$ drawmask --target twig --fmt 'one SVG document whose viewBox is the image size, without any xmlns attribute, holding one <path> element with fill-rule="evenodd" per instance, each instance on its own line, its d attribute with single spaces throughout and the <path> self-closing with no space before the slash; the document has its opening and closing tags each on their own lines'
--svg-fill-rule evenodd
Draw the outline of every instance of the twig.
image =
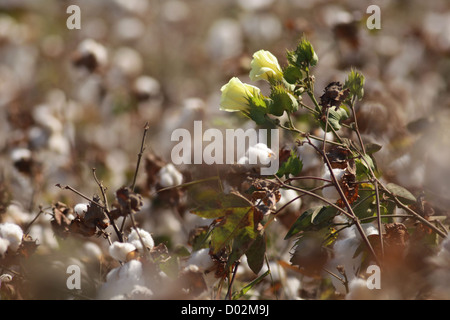
<svg viewBox="0 0 450 320">
<path fill-rule="evenodd" d="M 237 261 L 234 268 L 232 277 L 229 283 L 229 284 L 225 298 L 225 300 L 231 300 L 232 296 L 231 297 L 232 286 L 235 279 L 235 277 L 237 273 L 237 269 L 239 265 L 239 263 L 241 262 Z"/>
<path fill-rule="evenodd" d="M 330 201 L 311 191 L 302 189 L 301 188 L 286 184 L 280 179 L 275 175 L 274 177 L 277 179 L 281 186 L 286 187 L 284 188 L 292 189 L 297 191 L 302 192 L 308 195 L 315 197 L 315 198 L 324 202 L 336 209 L 348 217 L 353 220 L 353 217 L 346 211 L 340 207 Z"/>
<path fill-rule="evenodd" d="M 62 185 L 58 183 L 58 184 L 54 185 L 62 189 L 70 190 L 71 191 L 83 198 L 91 203 L 95 204 L 95 205 L 104 210 L 105 210 L 105 206 L 101 205 L 101 204 L 94 201 L 90 198 L 87 196 L 83 194 L 77 190 L 68 185 L 64 186 L 60 186 Z"/>
<path fill-rule="evenodd" d="M 375 179 L 374 184 L 376 194 L 376 198 L 377 214 L 377 221 L 379 234 L 380 248 L 382 257 L 384 257 L 384 244 L 382 232 L 381 212 L 380 207 L 380 199 L 379 195 L 378 184 L 376 180 Z"/>
<path fill-rule="evenodd" d="M 106 195 L 106 189 L 103 185 L 98 179 L 96 175 L 96 169 L 92 168 L 93 175 L 94 179 L 98 185 L 101 192 L 104 203 L 104 208 L 103 210 L 110 222 L 120 242 L 123 242 L 123 235 L 121 231 L 120 232 L 115 222 L 112 218 L 111 218 Z"/>
<path fill-rule="evenodd" d="M 144 127 L 144 131 L 141 144 L 140 151 L 138 154 L 138 158 L 134 175 L 133 180 L 131 187 L 131 190 L 134 191 L 136 183 L 137 176 L 141 160 L 143 153 L 145 149 L 145 141 L 147 133 L 149 129 L 149 125 L 148 122 L 146 122 Z"/>
<path fill-rule="evenodd" d="M 353 114 L 355 127 L 354 128 L 361 146 L 361 151 L 362 149 L 363 154 L 366 154 L 365 148 L 359 129 L 354 105 L 356 100 L 356 96 L 353 96 L 350 106 L 351 109 Z"/>
</svg>

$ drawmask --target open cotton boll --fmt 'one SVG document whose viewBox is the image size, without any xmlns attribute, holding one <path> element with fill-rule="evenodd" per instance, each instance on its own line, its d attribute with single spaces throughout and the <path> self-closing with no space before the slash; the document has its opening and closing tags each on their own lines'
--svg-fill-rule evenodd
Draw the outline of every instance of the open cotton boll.
<svg viewBox="0 0 450 320">
<path fill-rule="evenodd" d="M 25 159 L 30 159 L 31 157 L 31 152 L 29 149 L 25 148 L 16 148 L 12 150 L 10 154 L 11 159 L 13 162 L 17 162 Z"/>
<path fill-rule="evenodd" d="M 9 242 L 9 246 L 8 248 L 14 251 L 16 251 L 19 247 L 22 241 L 23 233 L 22 229 L 17 225 L 12 223 L 3 223 L 5 224 L 0 224 L 0 238 L 7 240 Z"/>
<path fill-rule="evenodd" d="M 336 202 L 340 197 L 339 193 L 337 189 L 334 185 L 330 186 L 329 186 L 322 189 L 322 193 L 323 197 L 333 202 Z M 334 175 L 338 181 L 341 181 L 344 175 L 345 171 L 344 169 L 339 169 L 337 168 L 332 170 L 332 171 Z M 326 168 L 325 167 L 325 172 L 322 178 L 328 180 L 333 181 L 330 171 Z M 326 182 L 327 184 L 330 182 Z"/>
<path fill-rule="evenodd" d="M 95 61 L 98 66 L 103 67 L 108 63 L 108 53 L 106 49 L 103 45 L 92 39 L 84 39 L 79 45 L 77 49 L 78 51 L 81 55 L 83 57 L 91 56 L 95 58 Z"/>
<path fill-rule="evenodd" d="M 127 261 L 127 255 L 131 252 L 135 250 L 136 250 L 136 248 L 133 244 L 129 243 L 124 243 L 116 241 L 109 248 L 109 254 L 115 259 L 119 261 Z"/>
<path fill-rule="evenodd" d="M 195 265 L 199 270 L 203 272 L 213 267 L 214 263 L 209 254 L 209 249 L 205 248 L 197 251 L 194 251 L 189 258 L 187 262 L 187 265 Z"/>
<path fill-rule="evenodd" d="M 106 277 L 106 281 L 98 290 L 97 298 L 101 300 L 110 299 L 124 299 L 130 295 L 138 286 L 145 287 L 145 280 L 143 276 L 143 272 L 142 263 L 137 260 L 132 260 L 119 267 L 111 270 Z"/>
<path fill-rule="evenodd" d="M 0 239 L 0 257 L 4 255 L 5 254 L 7 250 L 9 245 L 9 241 L 5 239 L 1 238 Z"/>
<path fill-rule="evenodd" d="M 257 166 L 270 164 L 270 162 L 276 159 L 276 154 L 269 148 L 268 148 L 266 144 L 262 143 L 257 144 L 249 147 L 249 148 L 245 155 L 238 160 L 237 164 L 249 165 L 253 165 Z"/>
<path fill-rule="evenodd" d="M 170 163 L 159 170 L 158 175 L 160 179 L 160 185 L 165 188 L 166 187 L 176 186 L 182 184 L 183 182 L 183 175 L 175 168 L 173 164 Z"/>
<path fill-rule="evenodd" d="M 79 203 L 74 206 L 74 212 L 80 216 L 80 217 L 84 217 L 84 216 L 88 210 L 88 205 L 84 203 Z"/>
<path fill-rule="evenodd" d="M 298 211 L 300 210 L 302 202 L 300 197 L 299 199 L 293 200 L 299 196 L 299 195 L 296 190 L 288 189 L 280 189 L 281 197 L 279 202 L 277 203 L 276 208 L 279 209 L 291 201 L 292 201 L 286 208 L 286 210 L 289 210 L 293 212 Z"/>
<path fill-rule="evenodd" d="M 137 232 L 136 229 L 133 229 L 128 237 L 128 243 L 129 243 L 133 244 L 138 251 L 142 253 L 143 251 L 142 242 L 141 244 L 141 239 L 145 246 L 146 247 L 151 250 L 154 246 L 154 241 L 150 233 L 142 229 L 138 228 L 137 227 Z M 139 237 L 140 234 L 140 239 Z"/>
</svg>

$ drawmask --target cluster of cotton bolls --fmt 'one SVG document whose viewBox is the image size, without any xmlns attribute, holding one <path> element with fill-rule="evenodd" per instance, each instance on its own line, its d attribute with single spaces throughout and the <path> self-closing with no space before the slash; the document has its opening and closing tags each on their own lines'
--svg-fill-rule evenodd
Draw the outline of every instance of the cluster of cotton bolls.
<svg viewBox="0 0 450 320">
<path fill-rule="evenodd" d="M 154 245 L 154 241 L 150 233 L 142 229 L 138 228 L 132 230 L 128 236 L 126 242 L 113 242 L 109 248 L 109 255 L 123 264 L 118 267 L 111 270 L 106 276 L 106 280 L 101 286 L 98 292 L 97 299 L 149 299 L 153 297 L 153 292 L 149 287 L 146 275 L 144 273 L 142 262 L 132 258 L 129 254 L 136 251 L 144 255 L 153 249 Z"/>
</svg>

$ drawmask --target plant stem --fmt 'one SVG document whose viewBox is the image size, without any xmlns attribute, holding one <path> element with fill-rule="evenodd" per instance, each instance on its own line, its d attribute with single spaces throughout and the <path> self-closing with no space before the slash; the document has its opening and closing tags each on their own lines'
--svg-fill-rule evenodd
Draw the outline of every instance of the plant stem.
<svg viewBox="0 0 450 320">
<path fill-rule="evenodd" d="M 133 180 L 131 187 L 131 190 L 134 191 L 139 168 L 142 156 L 145 149 L 145 141 L 147 133 L 149 129 L 149 125 L 148 122 L 146 122 L 144 127 L 144 131 L 141 144 L 140 151 L 138 154 L 138 158 L 134 175 Z"/>
</svg>

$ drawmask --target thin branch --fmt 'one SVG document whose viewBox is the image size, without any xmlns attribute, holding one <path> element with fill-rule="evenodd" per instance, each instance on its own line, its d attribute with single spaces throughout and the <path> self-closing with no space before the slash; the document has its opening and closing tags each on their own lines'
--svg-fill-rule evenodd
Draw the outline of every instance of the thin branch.
<svg viewBox="0 0 450 320">
<path fill-rule="evenodd" d="M 92 199 L 87 196 L 83 194 L 77 190 L 68 185 L 64 186 L 60 186 L 62 185 L 58 183 L 58 184 L 54 185 L 60 188 L 60 189 L 64 189 L 69 190 L 73 192 L 91 203 L 95 204 L 95 205 L 104 210 L 105 210 L 105 206 L 92 200 Z"/>
<path fill-rule="evenodd" d="M 377 214 L 377 221 L 379 234 L 380 248 L 382 257 L 384 257 L 384 244 L 382 232 L 381 212 L 380 207 L 380 199 L 379 195 L 378 184 L 376 180 L 375 179 L 374 184 L 376 194 L 376 198 Z"/>
<path fill-rule="evenodd" d="M 131 187 L 131 190 L 134 191 L 135 187 L 140 164 L 143 153 L 145 149 L 145 141 L 147 133 L 149 129 L 149 125 L 147 121 L 144 127 L 144 131 L 141 144 L 140 151 L 138 154 L 138 158 L 134 175 L 133 180 Z"/>
<path fill-rule="evenodd" d="M 106 189 L 103 185 L 98 179 L 96 175 L 96 169 L 92 168 L 93 175 L 94 179 L 99 187 L 99 188 L 101 192 L 104 204 L 104 206 L 103 210 L 114 230 L 120 241 L 121 242 L 123 242 L 123 234 L 118 228 L 114 221 L 111 217 L 107 199 L 106 194 Z"/>
<path fill-rule="evenodd" d="M 321 154 L 325 161 L 333 181 L 338 192 L 348 211 L 351 218 L 354 222 L 357 229 L 363 239 L 365 244 L 371 253 L 373 257 L 379 266 L 381 266 L 380 262 L 378 258 L 361 225 L 357 217 L 349 203 L 338 181 L 333 172 L 331 164 L 326 154 L 319 149 L 308 139 L 309 144 L 314 148 L 315 148 L 318 153 Z"/>
<path fill-rule="evenodd" d="M 356 98 L 355 95 L 352 99 L 350 106 L 351 109 L 353 114 L 355 127 L 354 128 L 361 146 L 361 151 L 362 149 L 363 154 L 366 154 L 365 147 L 360 133 L 358 125 L 357 120 L 355 109 L 355 104 Z"/>
</svg>

